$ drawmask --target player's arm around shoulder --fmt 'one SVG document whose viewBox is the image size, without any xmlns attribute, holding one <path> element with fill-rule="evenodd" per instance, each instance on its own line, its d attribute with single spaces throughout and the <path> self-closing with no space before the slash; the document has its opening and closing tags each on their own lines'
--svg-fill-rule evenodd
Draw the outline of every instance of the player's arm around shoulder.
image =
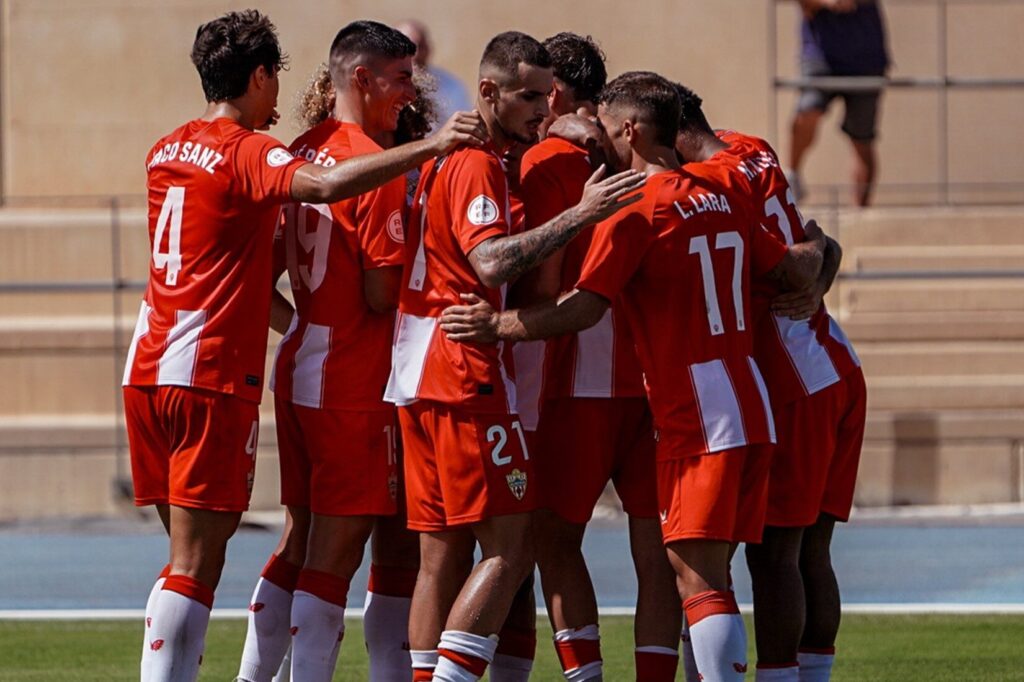
<svg viewBox="0 0 1024 682">
<path fill-rule="evenodd" d="M 808 221 L 804 227 L 806 238 L 804 242 L 784 247 L 785 251 L 775 265 L 767 272 L 767 276 L 780 281 L 785 288 L 792 290 L 804 289 L 813 285 L 821 273 L 826 245 L 826 238 L 824 233 L 813 219 Z M 772 258 L 772 250 L 777 250 L 777 246 L 766 247 L 766 239 L 781 247 L 781 244 L 772 237 L 760 226 L 753 230 L 755 241 L 755 257 Z"/>
<path fill-rule="evenodd" d="M 596 325 L 604 315 L 611 303 L 603 296 L 587 290 L 575 289 L 556 298 L 527 308 L 498 312 L 485 300 L 474 294 L 464 294 L 460 296 L 462 303 L 444 310 L 440 319 L 440 326 L 449 340 L 464 343 L 493 343 L 499 341 L 522 341 L 539 340 L 570 333 L 578 332 Z"/>
<path fill-rule="evenodd" d="M 461 145 L 481 146 L 487 141 L 487 133 L 479 113 L 474 111 L 455 113 L 438 132 L 428 137 L 376 153 L 352 157 L 328 168 L 309 163 L 302 165 L 294 174 L 291 186 L 291 195 L 295 200 L 313 203 L 331 203 L 370 191 L 407 172 L 436 156 L 445 154 Z"/>
<path fill-rule="evenodd" d="M 601 221 L 640 199 L 642 195 L 635 193 L 645 182 L 645 174 L 630 170 L 604 178 L 605 167 L 601 166 L 587 182 L 580 201 L 543 225 L 514 236 L 490 239 L 477 246 L 469 255 L 470 261 L 484 285 L 495 287 L 515 279 L 565 245 L 587 225 Z"/>
</svg>

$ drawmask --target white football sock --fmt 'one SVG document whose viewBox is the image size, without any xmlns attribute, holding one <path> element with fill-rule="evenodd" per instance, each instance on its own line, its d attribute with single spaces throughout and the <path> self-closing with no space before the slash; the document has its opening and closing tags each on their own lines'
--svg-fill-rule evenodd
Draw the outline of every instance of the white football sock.
<svg viewBox="0 0 1024 682">
<path fill-rule="evenodd" d="M 798 653 L 799 670 L 799 678 L 800 682 L 829 682 L 834 661 L 834 654 L 804 652 L 802 651 Z"/>
<path fill-rule="evenodd" d="M 576 628 L 571 628 L 559 631 L 554 634 L 554 642 L 563 670 L 563 675 L 568 682 L 584 682 L 592 680 L 601 680 L 603 676 L 603 664 L 600 652 L 600 641 L 599 628 L 597 623 Z"/>
<path fill-rule="evenodd" d="M 799 682 L 800 678 L 800 668 L 796 665 L 781 667 L 762 667 L 758 666 L 756 670 L 755 682 Z"/>
<path fill-rule="evenodd" d="M 145 610 L 144 631 L 144 636 L 142 645 L 141 666 L 141 674 L 140 678 L 143 682 L 147 682 L 149 678 L 149 663 L 152 653 L 149 642 L 149 632 L 156 603 L 162 589 L 166 576 L 169 572 L 171 566 L 167 565 L 163 570 L 154 584 L 148 597 Z"/>
<path fill-rule="evenodd" d="M 369 657 L 369 682 L 395 682 L 409 679 L 411 668 L 408 640 L 408 622 L 411 603 L 411 598 L 384 595 L 367 592 L 364 608 L 364 636 Z"/>
<path fill-rule="evenodd" d="M 684 671 L 684 678 L 685 682 L 699 682 L 700 679 L 693 650 L 688 623 L 684 619 L 681 637 L 682 650 L 681 655 Z"/>
<path fill-rule="evenodd" d="M 290 626 L 293 594 L 264 577 L 259 577 L 249 607 L 247 632 L 238 677 L 241 682 L 270 682 L 279 669 L 291 643 Z"/>
<path fill-rule="evenodd" d="M 344 631 L 344 607 L 322 599 L 311 593 L 304 591 L 300 587 L 294 594 L 291 615 L 292 649 L 292 665 L 291 674 L 293 682 L 328 682 L 332 679 Z"/>
<path fill-rule="evenodd" d="M 439 659 L 433 677 L 434 682 L 476 682 L 482 677 L 487 666 L 493 659 L 497 644 L 497 637 L 486 637 L 460 631 L 443 631 L 438 648 Z"/>
<path fill-rule="evenodd" d="M 204 648 L 210 613 L 210 606 L 169 588 L 172 582 L 188 581 L 189 579 L 175 575 L 168 577 L 154 607 L 152 625 L 149 631 L 149 644 L 152 654 L 149 661 L 147 682 L 192 682 L 197 678 Z M 205 588 L 209 593 L 209 602 L 212 606 L 212 592 Z"/>
<path fill-rule="evenodd" d="M 747 667 L 746 651 L 747 647 L 745 626 L 741 615 L 721 613 L 704 617 L 689 627 L 690 631 L 695 660 L 704 682 L 740 682 L 744 679 Z"/>
</svg>

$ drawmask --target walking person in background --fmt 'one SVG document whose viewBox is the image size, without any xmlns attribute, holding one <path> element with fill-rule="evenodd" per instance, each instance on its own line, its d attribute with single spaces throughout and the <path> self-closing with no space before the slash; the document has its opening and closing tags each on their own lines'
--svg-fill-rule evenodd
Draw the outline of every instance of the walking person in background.
<svg viewBox="0 0 1024 682">
<path fill-rule="evenodd" d="M 407 36 L 416 46 L 415 64 L 429 74 L 436 82 L 436 92 L 434 97 L 439 105 L 438 120 L 443 121 L 456 111 L 469 111 L 474 107 L 466 86 L 459 78 L 450 72 L 430 63 L 432 47 L 427 27 L 420 21 L 411 19 L 402 22 L 395 27 Z"/>
<path fill-rule="evenodd" d="M 801 75 L 807 77 L 885 76 L 889 64 L 884 25 L 877 0 L 799 0 L 804 16 L 801 31 Z M 814 140 L 819 122 L 834 97 L 843 97 L 845 110 L 841 129 L 850 138 L 854 153 L 854 200 L 858 206 L 868 206 L 877 172 L 875 144 L 881 90 L 855 90 L 808 88 L 802 88 L 792 126 L 790 165 L 787 176 L 798 201 L 805 193 L 800 173 L 803 161 Z"/>
</svg>

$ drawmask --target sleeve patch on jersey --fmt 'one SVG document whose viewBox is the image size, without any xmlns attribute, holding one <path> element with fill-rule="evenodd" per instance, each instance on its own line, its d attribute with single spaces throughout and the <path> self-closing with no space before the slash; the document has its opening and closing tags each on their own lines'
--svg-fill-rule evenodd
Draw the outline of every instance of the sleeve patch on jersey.
<svg viewBox="0 0 1024 682">
<path fill-rule="evenodd" d="M 294 158 L 292 154 L 282 147 L 278 147 L 270 150 L 267 155 L 266 160 L 268 165 L 272 167 L 280 167 L 286 165 Z"/>
<path fill-rule="evenodd" d="M 389 237 L 394 241 L 398 243 L 405 243 L 403 222 L 400 210 L 395 210 L 388 218 L 386 227 Z"/>
<path fill-rule="evenodd" d="M 497 221 L 499 217 L 499 212 L 498 207 L 495 201 L 485 195 L 481 194 L 471 201 L 467 211 L 467 217 L 470 223 L 479 226 L 488 225 Z"/>
</svg>

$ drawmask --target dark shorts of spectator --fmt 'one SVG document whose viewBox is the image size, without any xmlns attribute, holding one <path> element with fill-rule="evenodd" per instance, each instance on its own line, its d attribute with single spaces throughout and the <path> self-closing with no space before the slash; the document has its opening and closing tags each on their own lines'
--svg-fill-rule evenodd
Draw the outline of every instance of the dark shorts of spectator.
<svg viewBox="0 0 1024 682">
<path fill-rule="evenodd" d="M 881 90 L 847 92 L 836 90 L 825 90 L 813 88 L 801 88 L 797 108 L 798 112 L 816 110 L 825 112 L 833 99 L 840 96 L 844 101 L 845 110 L 841 128 L 853 141 L 866 143 L 874 140 L 878 134 L 876 128 Z M 839 75 L 832 72 L 828 65 L 818 61 L 803 60 L 801 64 L 801 72 L 804 77 L 823 77 Z"/>
</svg>

